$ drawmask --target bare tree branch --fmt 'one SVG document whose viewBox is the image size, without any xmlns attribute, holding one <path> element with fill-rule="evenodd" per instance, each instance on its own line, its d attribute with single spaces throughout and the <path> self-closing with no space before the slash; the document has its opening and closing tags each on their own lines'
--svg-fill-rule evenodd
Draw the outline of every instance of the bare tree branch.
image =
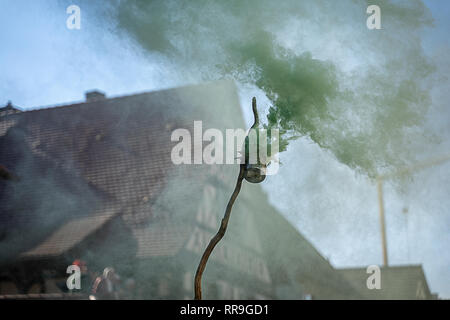
<svg viewBox="0 0 450 320">
<path fill-rule="evenodd" d="M 223 237 L 227 229 L 228 223 L 233 205 L 240 191 L 245 171 L 245 165 L 241 163 L 239 174 L 235 188 L 229 201 L 227 207 L 219 229 L 217 233 L 211 240 L 204 252 L 199 264 L 195 277 L 195 300 L 201 300 L 202 296 L 201 281 L 203 272 L 205 268 L 210 255 L 217 244 Z"/>
<path fill-rule="evenodd" d="M 244 179 L 246 173 L 247 163 L 240 164 L 240 169 L 235 188 L 227 205 L 226 210 L 219 229 L 217 233 L 211 240 L 204 252 L 202 256 L 196 272 L 194 283 L 195 300 L 202 300 L 202 291 L 201 282 L 203 273 L 209 258 L 216 245 L 218 244 L 225 234 L 227 228 L 233 205 L 241 189 L 242 183 Z M 258 127 L 259 123 L 259 119 L 257 111 L 256 102 L 256 98 L 253 98 L 252 103 L 252 108 L 254 116 L 254 123 L 251 128 L 254 129 Z"/>
</svg>

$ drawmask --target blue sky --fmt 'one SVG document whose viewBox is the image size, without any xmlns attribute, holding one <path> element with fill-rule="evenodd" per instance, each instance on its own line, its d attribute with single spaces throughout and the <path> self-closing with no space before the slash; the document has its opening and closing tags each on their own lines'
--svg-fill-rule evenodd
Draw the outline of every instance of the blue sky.
<svg viewBox="0 0 450 320">
<path fill-rule="evenodd" d="M 450 2 L 446 0 L 428 0 L 424 2 L 430 9 L 435 20 L 435 27 L 430 32 L 429 36 L 431 45 L 437 45 L 437 46 L 445 44 L 448 46 L 450 43 L 449 30 L 450 32 Z"/>
<path fill-rule="evenodd" d="M 164 56 L 144 52 L 129 41 L 101 28 L 97 18 L 91 11 L 82 11 L 82 29 L 78 31 L 66 29 L 66 7 L 73 1 L 0 0 L 0 88 L 0 107 L 10 100 L 22 110 L 83 100 L 85 91 L 97 88 L 105 92 L 109 97 L 176 86 L 198 81 L 195 77 L 191 78 L 179 74 L 175 65 Z M 298 178 L 280 173 L 266 189 L 277 206 L 318 248 L 335 266 L 354 266 L 380 263 L 376 195 L 373 184 L 363 177 L 358 177 L 348 168 L 307 140 L 298 140 L 290 149 L 286 159 L 284 172 L 298 169 L 289 163 L 297 163 L 300 154 L 303 166 Z M 431 221 L 418 214 L 408 217 L 392 213 L 388 218 L 388 238 L 395 240 L 391 242 L 392 264 L 422 263 L 433 291 L 450 298 L 449 214 L 448 181 L 443 178 L 450 172 L 450 167 L 446 165 L 435 170 L 425 172 L 422 181 L 427 181 L 426 188 L 433 190 L 432 195 L 424 194 L 420 202 L 415 198 L 421 189 L 412 185 L 417 194 L 399 196 L 387 185 L 387 202 L 393 212 L 401 212 L 404 206 L 408 206 L 410 212 L 424 212 L 432 208 L 433 212 L 426 214 L 436 219 Z M 435 27 L 425 30 L 423 45 L 428 55 L 436 57 L 444 71 L 449 69 L 450 0 L 425 0 L 435 19 Z M 303 204 L 314 198 L 320 200 L 323 211 L 353 212 L 354 224 L 335 224 L 330 220 L 330 228 L 318 227 L 318 222 L 306 213 L 301 216 L 293 215 L 285 196 L 299 198 L 293 204 L 306 210 Z M 450 138 L 448 99 L 444 86 L 434 88 L 434 97 L 442 102 L 436 106 L 441 117 L 431 117 L 432 124 L 438 126 L 446 138 Z M 369 213 L 371 226 L 362 228 L 359 211 L 364 207 Z M 356 252 L 349 252 L 343 248 L 354 247 L 358 237 L 363 237 L 367 233 L 368 245 L 361 244 Z M 308 193 L 298 181 L 311 181 L 312 189 L 320 190 L 322 197 Z M 241 92 L 244 101 L 253 94 L 260 94 L 252 88 L 242 87 Z M 293 194 L 285 190 L 285 185 L 296 186 L 302 195 Z M 342 184 L 346 185 L 348 196 L 344 199 L 340 192 Z M 336 236 L 341 236 L 342 240 L 336 241 Z M 310 175 L 311 171 L 315 177 L 313 181 Z"/>
<path fill-rule="evenodd" d="M 57 1 L 51 2 L 23 0 L 18 1 L 2 0 L 0 4 L 0 38 L 3 48 L 0 52 L 0 69 L 2 73 L 0 84 L 0 105 L 12 100 L 17 106 L 26 109 L 44 105 L 51 105 L 76 100 L 82 100 L 84 91 L 97 87 L 101 88 L 111 95 L 118 95 L 132 92 L 156 89 L 190 81 L 188 79 L 181 81 L 170 68 L 170 63 L 155 57 L 146 56 L 133 48 L 126 42 L 121 43 L 114 35 L 106 33 L 94 33 L 83 31 L 97 28 L 97 19 L 88 12 L 82 11 L 83 22 L 81 31 L 71 31 L 66 28 L 66 7 L 73 1 Z M 445 0 L 425 0 L 435 19 L 435 28 L 430 28 L 424 38 L 424 46 L 428 51 L 438 47 L 449 46 L 450 14 L 450 2 Z M 120 63 L 125 55 L 134 59 L 127 59 L 127 66 Z M 174 73 L 166 75 L 167 71 Z"/>
</svg>

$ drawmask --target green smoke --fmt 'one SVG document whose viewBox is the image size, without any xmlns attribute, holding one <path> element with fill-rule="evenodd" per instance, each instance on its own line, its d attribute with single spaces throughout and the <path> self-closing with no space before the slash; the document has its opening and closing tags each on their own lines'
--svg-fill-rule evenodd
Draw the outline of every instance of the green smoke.
<svg viewBox="0 0 450 320">
<path fill-rule="evenodd" d="M 431 139 L 422 125 L 431 101 L 427 92 L 431 84 L 429 78 L 434 69 L 422 51 L 420 31 L 432 22 L 429 12 L 420 0 L 402 1 L 303 1 L 299 0 L 277 1 L 270 0 L 186 1 L 171 1 L 123 0 L 112 3 L 106 16 L 114 23 L 119 34 L 131 37 L 135 43 L 146 51 L 164 56 L 178 68 L 181 76 L 189 79 L 208 80 L 226 77 L 232 77 L 240 82 L 253 84 L 265 92 L 272 104 L 267 112 L 266 126 L 278 126 L 283 134 L 281 149 L 286 149 L 289 139 L 300 136 L 307 137 L 325 149 L 331 151 L 339 161 L 360 172 L 373 176 L 383 171 L 408 163 L 422 143 L 428 143 Z M 382 14 L 382 30 L 368 30 L 366 26 L 366 7 L 371 4 L 379 4 Z"/>
</svg>

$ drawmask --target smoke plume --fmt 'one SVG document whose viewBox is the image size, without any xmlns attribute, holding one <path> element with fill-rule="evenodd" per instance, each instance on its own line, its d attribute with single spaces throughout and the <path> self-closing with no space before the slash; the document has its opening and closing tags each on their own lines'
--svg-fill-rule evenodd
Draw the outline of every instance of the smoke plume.
<svg viewBox="0 0 450 320">
<path fill-rule="evenodd" d="M 278 126 L 283 134 L 282 150 L 286 149 L 288 140 L 300 136 L 306 136 L 323 148 L 331 151 L 338 160 L 359 172 L 372 176 L 389 169 L 407 164 L 415 144 L 428 143 L 434 139 L 422 126 L 431 101 L 428 91 L 431 85 L 430 76 L 435 68 L 424 53 L 421 44 L 421 30 L 432 23 L 431 15 L 421 1 L 376 1 L 382 12 L 382 30 L 369 30 L 366 26 L 368 2 L 362 1 L 270 1 L 197 1 L 193 2 L 124 0 L 112 2 L 107 8 L 95 7 L 119 35 L 131 38 L 137 46 L 145 51 L 162 55 L 177 65 L 180 73 L 187 79 L 207 80 L 230 77 L 241 83 L 254 85 L 264 92 L 272 104 L 266 108 L 268 126 Z"/>
</svg>

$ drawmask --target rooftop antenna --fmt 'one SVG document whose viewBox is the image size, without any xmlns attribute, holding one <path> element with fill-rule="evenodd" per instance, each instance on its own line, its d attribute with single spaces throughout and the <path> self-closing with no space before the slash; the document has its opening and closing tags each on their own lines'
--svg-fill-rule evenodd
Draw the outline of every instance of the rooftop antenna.
<svg viewBox="0 0 450 320">
<path fill-rule="evenodd" d="M 377 187 L 379 207 L 380 224 L 382 245 L 382 250 L 383 264 L 386 268 L 388 265 L 388 254 L 386 234 L 385 214 L 383 194 L 383 182 L 388 179 L 390 179 L 407 174 L 415 173 L 426 168 L 427 168 L 444 163 L 450 160 L 450 154 L 437 158 L 429 159 L 419 163 L 417 163 L 409 167 L 399 169 L 386 174 L 377 176 Z"/>
</svg>

